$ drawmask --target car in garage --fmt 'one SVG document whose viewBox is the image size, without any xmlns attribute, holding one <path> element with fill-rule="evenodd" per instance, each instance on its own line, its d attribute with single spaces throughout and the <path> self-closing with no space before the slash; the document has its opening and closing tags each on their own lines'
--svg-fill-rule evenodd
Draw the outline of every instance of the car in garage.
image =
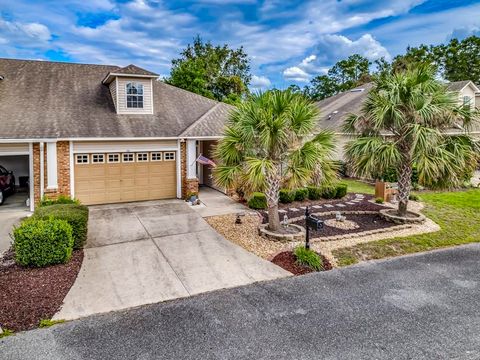
<svg viewBox="0 0 480 360">
<path fill-rule="evenodd" d="M 0 206 L 4 203 L 6 196 L 13 194 L 15 191 L 15 179 L 14 175 L 12 171 L 9 171 L 4 167 L 0 165 Z"/>
</svg>

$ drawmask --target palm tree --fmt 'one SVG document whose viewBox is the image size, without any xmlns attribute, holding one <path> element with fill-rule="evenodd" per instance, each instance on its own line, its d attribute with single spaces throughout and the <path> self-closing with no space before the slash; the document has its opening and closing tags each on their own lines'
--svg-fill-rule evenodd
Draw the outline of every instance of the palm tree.
<svg viewBox="0 0 480 360">
<path fill-rule="evenodd" d="M 468 107 L 458 105 L 458 94 L 448 91 L 445 85 L 435 79 L 435 70 L 426 64 L 401 72 L 383 75 L 374 81 L 374 85 L 362 107 L 359 115 L 350 115 L 345 122 L 345 130 L 356 138 L 346 145 L 346 160 L 352 167 L 353 172 L 359 176 L 368 176 L 372 177 L 389 169 L 396 169 L 398 176 L 398 215 L 406 217 L 408 201 L 411 189 L 411 179 L 413 167 L 417 167 L 420 184 L 431 187 L 449 187 L 456 186 L 463 182 L 465 175 L 474 170 L 478 159 L 474 142 L 468 133 L 468 126 L 479 115 Z M 456 129 L 455 133 L 459 133 L 460 128 L 460 135 L 446 135 Z"/>
<path fill-rule="evenodd" d="M 269 222 L 268 229 L 274 231 L 281 231 L 278 211 L 279 193 L 280 187 L 295 188 L 310 184 L 331 183 L 336 177 L 335 164 L 329 159 L 334 148 L 333 134 L 325 131 L 312 136 L 320 113 L 316 106 L 301 95 L 288 91 L 273 90 L 252 95 L 232 112 L 224 133 L 224 137 L 218 144 L 215 155 L 219 162 L 214 172 L 217 184 L 229 188 L 242 189 L 246 194 L 256 191 L 264 191 L 267 199 Z"/>
</svg>

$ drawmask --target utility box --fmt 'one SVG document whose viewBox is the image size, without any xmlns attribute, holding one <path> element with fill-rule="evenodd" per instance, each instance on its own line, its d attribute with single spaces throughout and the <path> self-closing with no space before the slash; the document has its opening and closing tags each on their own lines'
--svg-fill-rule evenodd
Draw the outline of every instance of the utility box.
<svg viewBox="0 0 480 360">
<path fill-rule="evenodd" d="M 381 198 L 386 202 L 391 202 L 398 191 L 398 184 L 396 183 L 391 183 L 377 180 L 375 184 L 375 198 Z"/>
</svg>

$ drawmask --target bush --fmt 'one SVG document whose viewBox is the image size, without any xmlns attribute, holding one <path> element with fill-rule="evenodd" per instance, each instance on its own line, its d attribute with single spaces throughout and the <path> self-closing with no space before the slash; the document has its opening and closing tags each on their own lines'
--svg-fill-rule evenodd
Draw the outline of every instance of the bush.
<svg viewBox="0 0 480 360">
<path fill-rule="evenodd" d="M 281 189 L 279 193 L 279 199 L 281 203 L 290 203 L 294 201 L 295 199 L 295 192 L 287 189 Z"/>
<path fill-rule="evenodd" d="M 375 199 L 375 203 L 379 204 L 383 204 L 384 203 L 384 199 L 380 197 L 378 197 Z"/>
<path fill-rule="evenodd" d="M 308 199 L 313 200 L 319 200 L 322 196 L 322 189 L 318 187 L 313 186 L 309 186 L 307 189 L 308 193 Z"/>
<path fill-rule="evenodd" d="M 253 209 L 266 209 L 267 207 L 267 202 L 265 194 L 258 192 L 254 192 L 251 197 L 248 201 L 248 206 Z"/>
<path fill-rule="evenodd" d="M 89 211 L 87 207 L 83 205 L 67 204 L 56 204 L 53 205 L 37 208 L 33 217 L 39 219 L 49 219 L 50 217 L 67 221 L 72 228 L 72 232 L 74 240 L 74 249 L 82 249 L 87 239 L 88 223 Z"/>
<path fill-rule="evenodd" d="M 42 199 L 39 204 L 39 207 L 43 207 L 48 206 L 59 204 L 71 204 L 80 205 L 80 201 L 77 199 L 73 199 L 69 197 L 64 195 L 60 195 L 55 199 L 51 199 L 44 197 Z"/>
<path fill-rule="evenodd" d="M 300 188 L 295 190 L 295 200 L 298 201 L 303 201 L 307 199 L 308 198 L 309 190 L 306 188 Z"/>
<path fill-rule="evenodd" d="M 336 199 L 340 199 L 346 196 L 348 191 L 348 185 L 344 183 L 339 183 L 338 185 L 337 183 L 335 190 L 336 190 L 335 197 Z"/>
<path fill-rule="evenodd" d="M 321 197 L 325 199 L 334 199 L 336 196 L 336 191 L 337 193 L 336 187 L 332 187 L 328 186 L 330 187 L 323 187 L 321 191 Z"/>
<path fill-rule="evenodd" d="M 13 230 L 14 242 L 13 246 L 15 253 L 15 259 L 17 263 L 24 266 L 43 267 L 55 264 L 66 263 L 71 257 L 74 240 L 72 234 L 72 227 L 65 220 L 50 218 L 45 220 L 34 218 L 30 218 L 20 223 L 22 224 Z"/>
<path fill-rule="evenodd" d="M 320 256 L 315 252 L 302 246 L 299 246 L 294 249 L 294 254 L 296 258 L 296 263 L 302 265 L 306 266 L 316 271 L 323 270 L 323 262 Z"/>
<path fill-rule="evenodd" d="M 409 196 L 409 200 L 415 201 L 419 201 L 419 196 L 414 194 L 410 194 Z"/>
</svg>

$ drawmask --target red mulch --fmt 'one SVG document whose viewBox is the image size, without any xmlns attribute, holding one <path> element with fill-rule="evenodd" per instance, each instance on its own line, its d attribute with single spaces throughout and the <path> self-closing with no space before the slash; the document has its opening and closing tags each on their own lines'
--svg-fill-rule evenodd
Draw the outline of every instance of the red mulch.
<svg viewBox="0 0 480 360">
<path fill-rule="evenodd" d="M 276 255 L 271 261 L 273 263 L 294 274 L 295 276 L 302 275 L 316 271 L 306 266 L 302 265 L 296 263 L 296 257 L 292 251 L 285 251 Z M 323 262 L 323 271 L 331 270 L 333 268 L 331 264 L 325 257 L 320 254 L 317 254 L 322 258 Z"/>
<path fill-rule="evenodd" d="M 66 295 L 75 281 L 83 260 L 83 250 L 78 250 L 73 252 L 71 260 L 66 264 L 56 265 L 44 268 L 26 268 L 10 262 L 13 255 L 11 251 L 3 260 L 3 264 L 0 264 L 0 326 L 15 331 L 27 330 L 38 327 L 40 320 L 49 319 L 58 311 Z"/>
</svg>

